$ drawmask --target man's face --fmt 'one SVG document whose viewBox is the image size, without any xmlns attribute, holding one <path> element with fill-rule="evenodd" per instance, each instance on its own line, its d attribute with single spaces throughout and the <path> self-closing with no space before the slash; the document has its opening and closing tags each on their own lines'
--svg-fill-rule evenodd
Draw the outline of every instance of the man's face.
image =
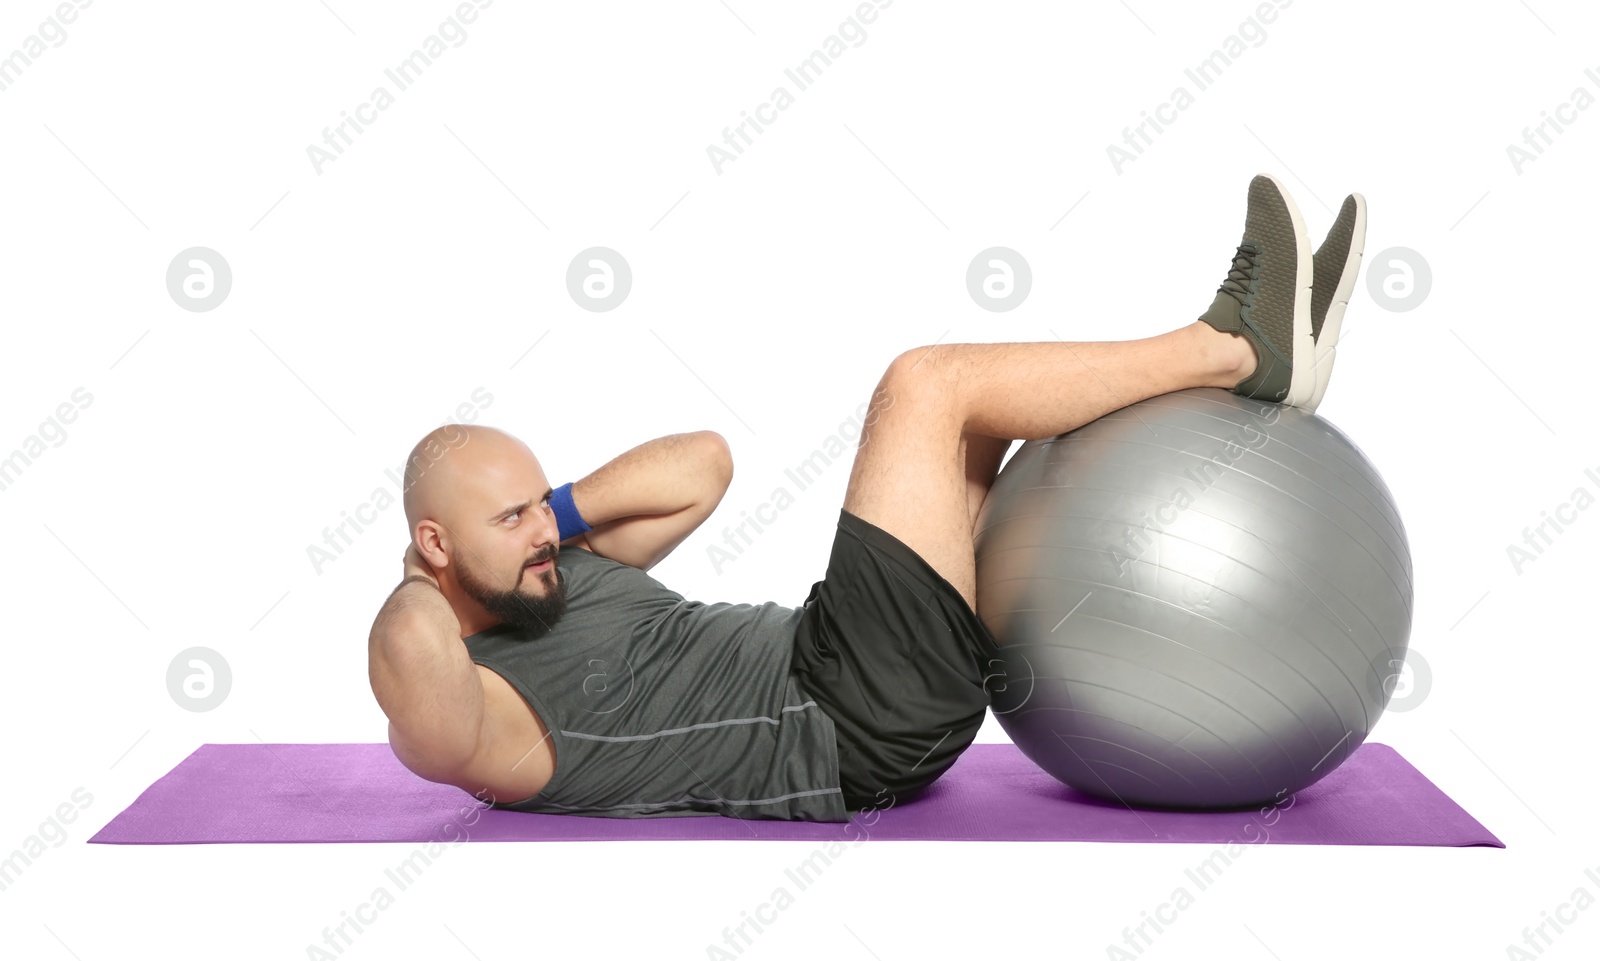
<svg viewBox="0 0 1600 961">
<path fill-rule="evenodd" d="M 549 488 L 541 471 L 534 471 L 508 471 L 512 482 L 494 485 L 496 492 L 480 502 L 488 506 L 479 515 L 481 523 L 470 543 L 456 553 L 456 577 L 462 590 L 492 615 L 525 631 L 530 638 L 546 635 L 567 609 L 566 585 L 556 562 L 559 549 L 557 525 L 543 492 Z"/>
</svg>

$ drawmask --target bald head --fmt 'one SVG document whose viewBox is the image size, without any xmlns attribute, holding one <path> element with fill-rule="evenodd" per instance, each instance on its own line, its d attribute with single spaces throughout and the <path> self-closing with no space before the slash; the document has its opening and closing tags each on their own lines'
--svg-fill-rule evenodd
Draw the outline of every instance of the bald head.
<svg viewBox="0 0 1600 961">
<path fill-rule="evenodd" d="M 510 496 L 519 479 L 541 472 L 532 451 L 521 440 L 497 428 L 477 425 L 446 424 L 429 432 L 414 446 L 406 463 L 407 486 L 402 497 L 409 532 L 415 533 L 418 523 L 426 519 L 437 520 L 450 530 L 473 525 L 472 514 L 487 512 L 479 521 L 487 521 L 499 508 L 512 506 L 522 498 L 500 505 L 495 498 Z"/>
</svg>

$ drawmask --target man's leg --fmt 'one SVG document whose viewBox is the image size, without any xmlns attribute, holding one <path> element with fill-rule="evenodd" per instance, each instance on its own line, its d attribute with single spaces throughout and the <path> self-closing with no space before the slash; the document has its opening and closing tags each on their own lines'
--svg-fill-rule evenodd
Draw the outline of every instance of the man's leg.
<svg viewBox="0 0 1600 961">
<path fill-rule="evenodd" d="M 914 348 L 895 358 L 881 379 L 862 433 L 845 496 L 844 509 L 896 537 L 923 558 L 976 609 L 976 583 L 972 536 L 976 514 L 1010 441 L 1051 437 L 1074 429 L 1122 407 L 1166 392 L 1204 386 L 1231 388 L 1255 369 L 1256 353 L 1247 341 L 1198 321 L 1164 335 L 1122 342 L 955 344 Z"/>
</svg>

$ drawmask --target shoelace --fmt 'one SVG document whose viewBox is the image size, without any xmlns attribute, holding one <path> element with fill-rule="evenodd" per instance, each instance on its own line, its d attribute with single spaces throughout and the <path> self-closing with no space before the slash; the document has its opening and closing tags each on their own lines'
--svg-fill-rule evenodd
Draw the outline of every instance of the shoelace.
<svg viewBox="0 0 1600 961">
<path fill-rule="evenodd" d="M 1243 306 L 1249 290 L 1250 281 L 1257 267 L 1256 260 L 1260 250 L 1253 244 L 1246 243 L 1238 246 L 1227 277 L 1219 287 L 1217 292 L 1226 294 Z"/>
</svg>

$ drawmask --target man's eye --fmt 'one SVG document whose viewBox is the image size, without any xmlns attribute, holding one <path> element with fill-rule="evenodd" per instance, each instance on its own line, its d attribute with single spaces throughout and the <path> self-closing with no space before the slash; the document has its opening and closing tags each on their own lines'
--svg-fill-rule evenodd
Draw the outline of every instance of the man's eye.
<svg viewBox="0 0 1600 961">
<path fill-rule="evenodd" d="M 507 516 L 506 520 L 510 520 L 517 517 L 521 513 L 520 512 L 515 512 Z"/>
</svg>

